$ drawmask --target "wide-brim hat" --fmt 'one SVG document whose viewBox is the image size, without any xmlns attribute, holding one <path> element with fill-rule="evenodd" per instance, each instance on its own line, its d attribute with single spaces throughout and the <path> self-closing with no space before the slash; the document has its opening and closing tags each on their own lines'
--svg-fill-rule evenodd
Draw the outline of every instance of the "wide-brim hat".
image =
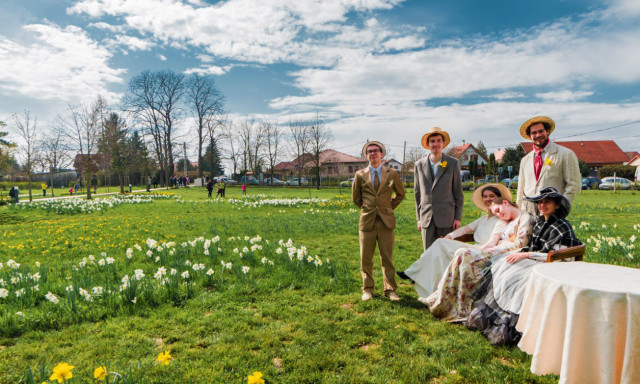
<svg viewBox="0 0 640 384">
<path fill-rule="evenodd" d="M 367 158 L 367 152 L 366 154 L 367 148 L 371 145 L 375 145 L 379 147 L 381 149 L 383 158 L 386 154 L 386 148 L 381 142 L 371 140 L 373 141 L 368 141 L 362 148 L 362 149 L 361 153 L 363 158 Z"/>
<path fill-rule="evenodd" d="M 513 199 L 512 194 L 509 188 L 502 184 L 484 184 L 475 190 L 472 196 L 472 200 L 474 204 L 482 211 L 489 212 L 489 208 L 485 206 L 482 197 L 483 192 L 486 188 L 490 187 L 494 187 L 500 192 L 500 196 L 504 199 L 512 203 Z"/>
<path fill-rule="evenodd" d="M 563 217 L 567 217 L 571 210 L 571 203 L 564 195 L 560 193 L 558 189 L 554 187 L 546 187 L 540 191 L 540 194 L 532 197 L 524 196 L 526 200 L 537 203 L 537 202 L 546 198 L 549 198 L 554 200 L 560 204 L 558 211 L 556 211 L 556 215 Z"/>
<path fill-rule="evenodd" d="M 440 128 L 438 127 L 433 127 L 431 130 L 422 137 L 421 143 L 424 148 L 429 149 L 428 142 L 429 137 L 433 135 L 438 134 L 442 136 L 444 140 L 444 144 L 443 148 L 447 146 L 450 142 L 450 138 L 448 133 Z"/>
<path fill-rule="evenodd" d="M 526 121 L 520 128 L 520 133 L 523 138 L 530 140 L 530 136 L 527 133 L 527 129 L 531 126 L 538 123 L 542 123 L 550 127 L 549 133 L 553 132 L 555 128 L 555 122 L 550 118 L 546 116 L 537 116 Z"/>
</svg>

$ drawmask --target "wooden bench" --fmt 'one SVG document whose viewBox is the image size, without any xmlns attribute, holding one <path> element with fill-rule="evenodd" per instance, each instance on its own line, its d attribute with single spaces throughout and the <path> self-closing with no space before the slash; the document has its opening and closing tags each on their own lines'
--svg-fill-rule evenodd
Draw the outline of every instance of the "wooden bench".
<svg viewBox="0 0 640 384">
<path fill-rule="evenodd" d="M 583 243 L 582 245 L 555 250 L 549 251 L 546 262 L 551 262 L 564 259 L 570 258 L 574 258 L 575 261 L 582 261 L 585 251 L 585 246 Z M 453 240 L 464 242 L 474 242 L 473 232 L 459 236 Z"/>
</svg>

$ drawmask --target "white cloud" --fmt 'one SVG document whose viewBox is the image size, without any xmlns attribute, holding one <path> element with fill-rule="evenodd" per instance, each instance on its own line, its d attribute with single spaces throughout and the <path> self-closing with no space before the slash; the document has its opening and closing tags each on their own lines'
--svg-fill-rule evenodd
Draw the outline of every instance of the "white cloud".
<svg viewBox="0 0 640 384">
<path fill-rule="evenodd" d="M 106 39 L 105 44 L 109 46 L 125 47 L 127 50 L 136 51 L 149 51 L 156 45 L 148 39 L 142 39 L 137 37 L 124 35 L 117 35 L 114 39 Z"/>
<path fill-rule="evenodd" d="M 536 93 L 535 96 L 539 98 L 544 100 L 565 102 L 570 101 L 574 101 L 582 99 L 587 97 L 593 95 L 593 92 L 587 91 L 577 91 L 564 90 L 560 91 L 557 91 L 540 93 Z"/>
<path fill-rule="evenodd" d="M 107 30 L 114 33 L 122 33 L 126 29 L 124 26 L 120 25 L 114 25 L 104 22 L 98 22 L 94 23 L 91 23 L 86 26 L 96 28 L 98 29 Z"/>
<path fill-rule="evenodd" d="M 205 66 L 197 68 L 190 68 L 184 71 L 185 74 L 192 74 L 194 73 L 202 75 L 222 75 L 228 72 L 234 66 L 230 65 L 224 66 L 223 67 L 212 65 L 208 65 L 210 66 Z"/>
<path fill-rule="evenodd" d="M 162 61 L 167 61 L 167 60 L 166 56 L 165 56 L 161 54 L 157 54 L 157 57 Z"/>
<path fill-rule="evenodd" d="M 0 93 L 38 99 L 60 99 L 70 102 L 77 102 L 79 98 L 91 98 L 102 94 L 107 100 L 114 101 L 119 99 L 119 95 L 108 90 L 110 84 L 121 83 L 125 70 L 109 67 L 110 52 L 88 37 L 86 33 L 78 27 L 70 26 L 63 28 L 54 25 L 33 24 L 22 26 L 31 40 L 25 43 L 13 41 L 0 35 Z"/>
</svg>

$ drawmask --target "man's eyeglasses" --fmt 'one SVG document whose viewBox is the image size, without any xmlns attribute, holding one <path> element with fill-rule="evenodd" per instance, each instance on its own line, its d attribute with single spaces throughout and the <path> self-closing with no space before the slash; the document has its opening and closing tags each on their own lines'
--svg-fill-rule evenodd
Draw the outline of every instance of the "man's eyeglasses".
<svg viewBox="0 0 640 384">
<path fill-rule="evenodd" d="M 366 151 L 368 155 L 369 154 L 373 154 L 381 152 L 379 149 L 371 149 Z"/>
</svg>

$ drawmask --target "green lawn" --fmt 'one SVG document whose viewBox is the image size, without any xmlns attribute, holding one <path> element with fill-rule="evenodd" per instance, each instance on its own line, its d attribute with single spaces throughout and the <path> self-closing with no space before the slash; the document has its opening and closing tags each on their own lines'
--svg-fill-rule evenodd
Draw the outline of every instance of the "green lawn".
<svg viewBox="0 0 640 384">
<path fill-rule="evenodd" d="M 205 189 L 170 190 L 181 197 L 105 207 L 92 213 L 58 214 L 47 210 L 0 207 L 0 287 L 9 290 L 0 303 L 0 383 L 41 383 L 49 377 L 55 364 L 65 362 L 75 366 L 71 383 L 93 381 L 93 369 L 104 364 L 111 371 L 130 375 L 128 382 L 153 383 L 243 383 L 255 370 L 263 373 L 267 383 L 467 383 L 504 382 L 555 383 L 557 376 L 537 376 L 529 373 L 530 357 L 516 348 L 492 347 L 480 334 L 433 319 L 409 284 L 400 284 L 401 302 L 393 303 L 383 298 L 379 262 L 374 265 L 377 293 L 372 301 L 361 303 L 357 222 L 359 213 L 350 201 L 349 190 L 326 190 L 249 187 L 251 205 L 222 201 L 208 202 Z M 640 195 L 630 192 L 587 191 L 579 195 L 570 218 L 580 239 L 589 241 L 585 261 L 609 263 L 639 268 L 640 253 L 631 245 L 640 231 Z M 394 260 L 399 271 L 406 268 L 421 255 L 420 233 L 416 230 L 413 194 L 398 208 Z M 328 201 L 300 201 L 292 206 L 263 204 L 266 199 L 328 199 Z M 479 216 L 466 191 L 463 224 Z M 161 351 L 169 351 L 174 360 L 164 367 L 155 359 Z M 240 188 L 227 188 L 227 198 L 239 199 Z M 50 291 L 60 301 L 54 304 L 44 297 Z M 150 251 L 147 239 L 157 240 L 162 251 L 155 244 Z M 166 267 L 167 273 L 156 279 L 159 267 Z M 17 270 L 7 264 L 10 259 L 21 265 Z M 94 287 L 102 287 L 103 293 L 93 293 Z M 25 289 L 18 298 L 14 291 Z"/>
</svg>

